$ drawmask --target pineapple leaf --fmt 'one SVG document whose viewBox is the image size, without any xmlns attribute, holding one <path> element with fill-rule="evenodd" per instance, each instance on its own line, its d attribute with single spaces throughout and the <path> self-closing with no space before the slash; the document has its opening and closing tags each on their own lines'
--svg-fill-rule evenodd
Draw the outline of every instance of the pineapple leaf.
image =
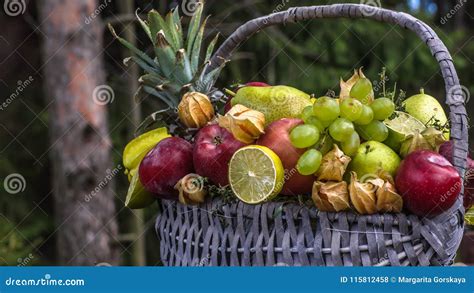
<svg viewBox="0 0 474 293">
<path fill-rule="evenodd" d="M 142 123 L 138 126 L 135 132 L 136 137 L 137 136 L 145 132 L 149 129 L 149 127 L 158 122 L 166 124 L 165 122 L 166 118 L 165 114 L 171 110 L 171 108 L 167 108 L 155 112 L 151 114 L 144 119 Z M 167 127 L 169 125 L 163 125 Z"/>
<path fill-rule="evenodd" d="M 202 39 L 203 39 L 204 31 L 208 18 L 209 17 L 206 17 L 202 24 L 196 37 L 193 44 L 192 52 L 190 52 L 191 60 L 191 67 L 194 73 L 195 72 L 196 72 L 198 68 L 199 63 L 199 59 L 201 51 Z"/>
<path fill-rule="evenodd" d="M 124 59 L 123 62 L 125 66 L 128 66 L 131 60 L 134 62 L 142 69 L 146 72 L 149 73 L 153 73 L 157 75 L 161 75 L 162 74 L 159 69 L 159 68 L 150 66 L 145 62 L 141 59 L 136 57 L 137 56 L 131 56 Z"/>
<path fill-rule="evenodd" d="M 225 66 L 225 65 L 228 61 L 229 60 L 224 60 L 224 61 L 219 67 L 214 69 L 208 73 L 204 70 L 200 78 L 196 84 L 197 84 L 197 90 L 204 93 L 209 92 L 214 85 L 221 71 Z"/>
<path fill-rule="evenodd" d="M 137 9 L 135 12 L 136 17 L 142 28 L 145 32 L 149 38 L 152 42 L 154 45 L 154 39 L 152 34 L 151 33 L 150 27 L 139 17 L 138 12 L 141 9 Z"/>
<path fill-rule="evenodd" d="M 206 52 L 206 54 L 204 62 L 206 63 L 210 61 L 212 54 L 214 50 L 214 49 L 219 37 L 219 33 L 218 33 L 211 42 L 210 42 Z"/>
<path fill-rule="evenodd" d="M 150 25 L 154 27 L 155 29 L 159 27 L 158 31 L 154 34 L 154 36 L 161 31 L 163 31 L 163 33 L 167 41 L 175 52 L 179 49 L 172 36 L 172 32 L 173 28 L 170 28 L 166 22 L 163 18 L 156 10 L 152 10 L 149 14 L 149 19 Z"/>
<path fill-rule="evenodd" d="M 184 49 L 180 49 L 177 54 L 176 57 L 176 63 L 175 70 L 173 75 L 178 82 L 182 84 L 186 84 L 190 82 L 192 79 L 192 72 L 191 67 L 188 56 L 187 55 Z"/>
<path fill-rule="evenodd" d="M 179 10 L 180 9 L 176 8 L 175 9 L 173 12 L 173 20 L 176 31 L 178 36 L 179 44 L 179 48 L 183 48 L 183 32 L 180 15 L 179 14 Z"/>
<path fill-rule="evenodd" d="M 108 24 L 108 27 L 113 36 L 123 45 L 133 52 L 134 53 L 149 65 L 152 66 L 156 66 L 156 63 L 147 55 L 143 52 L 136 48 L 134 45 L 122 38 L 117 35 L 111 24 Z"/>
<path fill-rule="evenodd" d="M 160 16 L 158 12 L 157 11 L 153 9 L 148 12 L 148 19 L 149 27 L 152 37 L 155 38 L 158 33 L 159 31 L 163 29 L 163 28 L 159 20 Z M 156 39 L 154 41 L 155 44 Z"/>
<path fill-rule="evenodd" d="M 173 41 L 169 43 L 175 44 L 174 45 L 174 47 L 175 51 L 176 51 L 183 47 L 182 46 L 180 43 L 180 41 L 177 30 L 176 26 L 175 26 L 173 14 L 172 12 L 169 12 L 166 17 L 166 21 L 169 32 L 169 38 Z"/>
<path fill-rule="evenodd" d="M 177 103 L 174 102 L 172 98 L 169 97 L 167 93 L 158 91 L 158 90 L 152 87 L 144 85 L 143 88 L 144 91 L 149 94 L 157 97 L 162 101 L 168 105 L 168 107 L 172 108 L 176 108 L 177 107 Z"/>
<path fill-rule="evenodd" d="M 187 41 L 187 52 L 192 52 L 193 44 L 199 29 L 199 26 L 201 22 L 201 18 L 203 10 L 203 6 L 201 1 L 197 3 L 198 6 L 191 19 L 190 22 L 188 30 Z"/>
<path fill-rule="evenodd" d="M 152 87 L 156 86 L 158 84 L 163 84 L 165 81 L 158 76 L 153 74 L 147 74 L 140 76 L 140 77 L 138 81 L 140 81 L 139 82 Z"/>
<path fill-rule="evenodd" d="M 170 78 L 173 72 L 176 59 L 175 53 L 166 39 L 164 32 L 160 30 L 157 35 L 156 40 L 155 53 L 161 70 L 166 77 Z"/>
</svg>

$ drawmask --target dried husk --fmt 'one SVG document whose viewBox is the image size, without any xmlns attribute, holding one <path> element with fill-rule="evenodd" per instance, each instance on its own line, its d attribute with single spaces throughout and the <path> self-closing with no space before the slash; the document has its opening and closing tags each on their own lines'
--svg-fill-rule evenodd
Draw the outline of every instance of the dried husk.
<svg viewBox="0 0 474 293">
<path fill-rule="evenodd" d="M 347 187 L 347 183 L 345 181 L 339 182 L 323 182 L 317 181 L 313 184 L 312 197 L 313 201 L 318 209 L 321 211 L 330 212 L 337 212 L 346 210 L 350 209 L 349 196 Z"/>
<path fill-rule="evenodd" d="M 333 149 L 324 155 L 322 159 L 321 165 L 317 173 L 317 180 L 322 181 L 338 181 L 338 182 L 343 180 L 343 176 L 351 159 L 350 157 L 345 155 L 339 148 L 335 143 Z"/>
<path fill-rule="evenodd" d="M 174 188 L 179 191 L 179 200 L 182 204 L 191 205 L 196 205 L 204 202 L 207 194 L 207 191 L 204 185 L 204 181 L 202 177 L 197 174 L 190 173 L 178 181 Z"/>
<path fill-rule="evenodd" d="M 390 181 L 385 181 L 382 186 L 377 188 L 376 195 L 377 200 L 376 203 L 376 207 L 378 212 L 382 212 L 397 213 L 401 212 L 403 205 L 403 200 L 401 196 L 397 192 L 394 185 Z"/>
<path fill-rule="evenodd" d="M 354 74 L 346 81 L 344 81 L 341 77 L 340 82 L 340 91 L 339 98 L 342 99 L 349 98 L 350 96 L 350 92 L 352 88 L 357 82 L 360 79 L 365 78 L 367 77 L 363 74 L 362 67 L 358 69 L 354 69 Z M 374 99 L 374 96 L 373 91 L 371 95 L 367 98 L 371 101 L 375 100 Z"/>
<path fill-rule="evenodd" d="M 351 180 L 349 186 L 349 194 L 352 204 L 358 213 L 363 214 L 373 214 L 377 212 L 376 205 L 376 197 L 375 193 L 377 188 L 373 183 L 367 182 L 358 182 L 357 176 L 355 172 L 351 172 Z"/>
<path fill-rule="evenodd" d="M 215 116 L 214 108 L 209 98 L 204 94 L 197 92 L 189 92 L 183 96 L 181 101 L 178 106 L 178 114 L 181 121 L 184 125 L 190 128 L 200 128 L 206 125 Z"/>
<path fill-rule="evenodd" d="M 415 130 L 415 133 L 413 134 L 408 135 L 406 139 L 402 142 L 400 149 L 400 156 L 405 157 L 412 152 L 416 151 L 417 150 L 423 150 L 421 149 L 429 150 L 432 148 L 431 147 L 427 140 L 422 135 L 419 130 Z"/>
<path fill-rule="evenodd" d="M 220 116 L 218 119 L 219 126 L 225 128 L 233 134 L 234 138 L 244 143 L 248 144 L 253 142 L 264 133 L 265 119 L 264 114 L 258 111 L 251 109 L 239 104 L 237 104 L 228 111 L 225 116 Z"/>
<path fill-rule="evenodd" d="M 426 127 L 428 128 L 424 129 L 422 133 L 421 133 L 426 140 L 429 145 L 430 145 L 431 149 L 437 152 L 438 152 L 440 147 L 443 143 L 447 141 L 444 135 L 443 136 L 443 132 L 433 127 Z"/>
</svg>

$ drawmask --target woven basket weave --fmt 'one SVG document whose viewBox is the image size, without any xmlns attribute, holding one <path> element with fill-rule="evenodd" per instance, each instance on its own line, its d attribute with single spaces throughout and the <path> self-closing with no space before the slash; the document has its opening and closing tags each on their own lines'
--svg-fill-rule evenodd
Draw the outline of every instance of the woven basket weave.
<svg viewBox="0 0 474 293">
<path fill-rule="evenodd" d="M 156 230 L 160 240 L 160 250 L 163 263 L 169 266 L 269 266 L 278 265 L 359 266 L 407 266 L 450 265 L 462 238 L 464 211 L 461 194 L 452 208 L 437 217 L 429 219 L 405 214 L 378 214 L 363 216 L 350 212 L 328 213 L 296 204 L 286 204 L 271 202 L 259 205 L 247 205 L 243 203 L 223 203 L 221 199 L 215 199 L 198 207 L 186 206 L 177 202 L 161 200 L 162 210 L 157 219 Z M 229 59 L 232 53 L 248 38 L 265 27 L 316 18 L 368 18 L 401 26 L 415 32 L 427 45 L 438 62 L 444 79 L 447 94 L 446 102 L 450 109 L 451 137 L 454 141 L 454 163 L 460 174 L 464 174 L 468 147 L 467 116 L 458 78 L 450 55 L 445 46 L 432 29 L 421 21 L 408 14 L 364 5 L 352 4 L 339 4 L 327 6 L 296 7 L 247 22 L 236 30 L 222 45 L 214 55 L 208 70 L 216 67 L 225 59 Z"/>
</svg>

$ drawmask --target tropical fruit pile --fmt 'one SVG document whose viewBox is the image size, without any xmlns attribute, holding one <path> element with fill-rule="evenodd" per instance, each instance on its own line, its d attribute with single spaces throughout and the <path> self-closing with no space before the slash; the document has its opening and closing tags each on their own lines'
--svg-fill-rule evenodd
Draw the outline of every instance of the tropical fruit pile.
<svg viewBox="0 0 474 293">
<path fill-rule="evenodd" d="M 213 86 L 223 66 L 211 71 L 205 70 L 218 38 L 213 40 L 205 51 L 201 50 L 206 20 L 201 20 L 202 6 L 199 6 L 191 21 L 185 38 L 177 9 L 164 17 L 154 11 L 149 12 L 147 21 L 139 20 L 154 48 L 155 58 L 150 57 L 113 33 L 121 43 L 131 49 L 134 55 L 125 61 L 136 62 L 144 71 L 137 94 L 139 100 L 152 95 L 163 104 L 164 109 L 152 114 L 138 130 L 143 133 L 130 142 L 124 150 L 123 161 L 130 183 L 126 204 L 132 208 L 144 208 L 156 199 L 177 200 L 184 204 L 200 204 L 214 196 L 222 196 L 229 200 L 240 200 L 248 204 L 260 204 L 271 200 L 308 199 L 318 210 L 336 212 L 352 210 L 360 214 L 409 212 L 422 216 L 434 216 L 451 208 L 462 189 L 462 179 L 452 164 L 452 144 L 449 140 L 448 120 L 443 109 L 437 100 L 423 92 L 405 99 L 395 98 L 396 92 L 385 91 L 385 72 L 381 73 L 382 91 L 376 92 L 371 82 L 359 68 L 347 81 L 341 79 L 339 93 L 317 98 L 293 87 L 281 85 L 272 86 L 262 82 L 251 82 L 220 91 Z M 466 180 L 465 207 L 470 207 L 474 201 L 470 187 L 474 181 Z M 473 161 L 468 158 L 470 168 L 474 167 Z"/>
</svg>

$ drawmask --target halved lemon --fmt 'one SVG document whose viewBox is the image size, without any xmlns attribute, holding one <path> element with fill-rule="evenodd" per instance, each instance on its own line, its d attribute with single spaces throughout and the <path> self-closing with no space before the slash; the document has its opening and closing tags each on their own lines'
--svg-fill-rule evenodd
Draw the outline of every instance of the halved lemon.
<svg viewBox="0 0 474 293">
<path fill-rule="evenodd" d="M 389 134 L 387 139 L 383 143 L 387 145 L 397 152 L 399 151 L 401 144 L 407 137 L 408 135 L 413 134 L 417 131 L 421 132 L 426 128 L 424 124 L 420 121 L 411 115 L 404 112 L 399 111 L 395 111 L 394 118 L 385 120 L 384 123 L 389 130 Z"/>
<path fill-rule="evenodd" d="M 249 204 L 258 204 L 269 200 L 278 195 L 282 188 L 284 183 L 284 168 L 280 159 L 271 149 L 263 146 L 252 145 L 240 149 L 234 153 L 229 164 L 229 179 L 230 185 L 235 195 L 242 201 Z"/>
</svg>

